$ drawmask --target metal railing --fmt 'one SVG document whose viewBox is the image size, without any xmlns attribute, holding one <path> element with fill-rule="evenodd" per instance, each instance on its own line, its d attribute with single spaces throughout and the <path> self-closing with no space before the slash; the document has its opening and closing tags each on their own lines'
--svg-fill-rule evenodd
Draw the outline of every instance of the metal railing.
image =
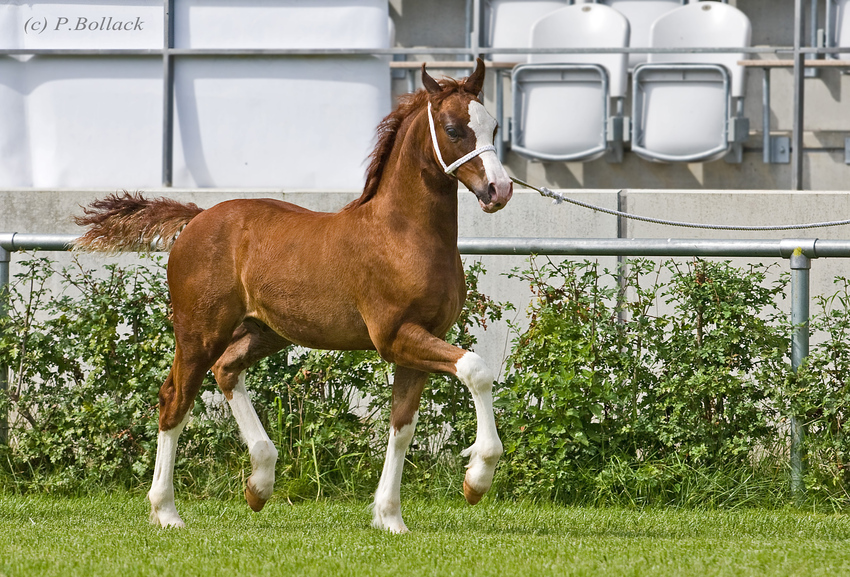
<svg viewBox="0 0 850 577">
<path fill-rule="evenodd" d="M 795 371 L 801 366 L 809 351 L 809 293 L 811 260 L 818 258 L 850 258 L 850 240 L 823 240 L 815 238 L 758 240 L 662 239 L 646 239 L 494 238 L 473 237 L 459 239 L 458 246 L 463 255 L 521 255 L 651 257 L 739 257 L 788 259 L 791 272 L 791 365 Z M 11 252 L 22 250 L 68 251 L 77 237 L 72 235 L 19 233 L 0 233 L 0 291 L 6 292 L 10 277 Z M 799 496 L 804 492 L 803 472 L 804 424 L 798 415 L 789 415 L 791 439 L 790 447 L 791 486 L 793 492 Z M 8 431 L 7 415 L 0 415 L 0 443 L 6 444 Z M 9 367 L 0 367 L 0 389 L 4 391 L 8 388 Z M 0 315 L 8 314 L 5 309 L 0 308 Z"/>
</svg>

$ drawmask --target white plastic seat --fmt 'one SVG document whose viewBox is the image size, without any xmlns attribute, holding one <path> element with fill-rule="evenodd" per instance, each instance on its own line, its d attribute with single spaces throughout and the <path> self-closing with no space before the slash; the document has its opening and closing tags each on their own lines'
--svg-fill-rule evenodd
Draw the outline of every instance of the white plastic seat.
<svg viewBox="0 0 850 577">
<path fill-rule="evenodd" d="M 748 123 L 740 115 L 745 82 L 745 69 L 736 63 L 744 57 L 743 53 L 660 53 L 649 55 L 649 61 L 636 67 L 633 74 L 632 125 L 632 150 L 645 159 L 668 162 L 699 162 L 715 160 L 724 156 L 735 146 L 737 158 L 740 162 L 741 143 L 746 137 Z M 737 8 L 718 2 L 699 2 L 683 6 L 660 17 L 653 25 L 650 38 L 650 47 L 689 48 L 695 47 L 716 48 L 746 47 L 750 45 L 751 27 L 749 19 Z"/>
<path fill-rule="evenodd" d="M 630 23 L 630 33 L 629 48 L 645 48 L 649 46 L 649 42 L 651 26 L 659 17 L 668 12 L 682 6 L 682 0 L 600 0 L 600 3 L 610 6 L 624 15 Z M 629 55 L 629 68 L 633 69 L 637 65 L 648 61 L 647 54 L 633 53 Z"/>
<path fill-rule="evenodd" d="M 485 43 L 489 46 L 495 48 L 528 48 L 531 28 L 537 20 L 551 13 L 568 5 L 568 0 L 492 0 L 484 4 L 487 25 L 485 35 Z M 496 62 L 521 62 L 526 60 L 526 55 L 511 53 L 506 54 L 491 54 L 491 59 Z"/>
<path fill-rule="evenodd" d="M 618 145 L 622 147 L 622 117 L 611 119 L 610 98 L 622 100 L 626 93 L 627 79 L 627 59 L 625 54 L 531 54 L 528 63 L 515 67 L 512 76 L 514 106 L 510 149 L 528 158 L 551 161 L 585 161 L 597 158 Z M 562 8 L 538 20 L 532 28 L 530 46 L 534 48 L 622 48 L 628 45 L 629 25 L 624 16 L 607 6 L 596 4 L 583 4 Z"/>
</svg>

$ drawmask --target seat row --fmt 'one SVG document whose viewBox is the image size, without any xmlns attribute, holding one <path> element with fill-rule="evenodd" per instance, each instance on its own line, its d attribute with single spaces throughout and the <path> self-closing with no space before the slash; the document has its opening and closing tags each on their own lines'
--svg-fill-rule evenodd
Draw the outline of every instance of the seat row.
<svg viewBox="0 0 850 577">
<path fill-rule="evenodd" d="M 610 1 L 605 4 L 576 4 L 549 10 L 530 25 L 527 47 L 534 49 L 600 49 L 604 52 L 534 52 L 512 70 L 513 115 L 510 139 L 511 149 L 527 158 L 550 161 L 589 161 L 608 153 L 611 160 L 621 160 L 624 141 L 631 140 L 631 150 L 647 160 L 667 162 L 698 162 L 715 160 L 731 153 L 731 160 L 740 162 L 742 144 L 748 133 L 748 121 L 742 117 L 746 69 L 737 64 L 744 53 L 690 51 L 703 48 L 726 49 L 750 46 L 751 24 L 745 13 L 727 4 L 710 0 L 690 3 L 655 1 L 640 3 L 652 5 L 658 15 L 649 28 L 648 37 L 637 41 L 651 48 L 683 49 L 644 56 L 615 51 L 634 45 L 630 20 Z M 630 67 L 632 71 L 630 117 L 623 115 Z M 535 15 L 543 3 L 524 2 L 526 17 Z"/>
</svg>

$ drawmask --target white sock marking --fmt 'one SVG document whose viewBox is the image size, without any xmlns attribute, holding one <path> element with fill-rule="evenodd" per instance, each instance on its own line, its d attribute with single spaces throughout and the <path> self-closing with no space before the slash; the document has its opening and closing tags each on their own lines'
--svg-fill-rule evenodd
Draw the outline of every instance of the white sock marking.
<svg viewBox="0 0 850 577">
<path fill-rule="evenodd" d="M 408 532 L 401 515 L 400 500 L 400 488 L 405 457 L 406 452 L 412 440 L 418 416 L 417 412 L 410 424 L 404 426 L 397 432 L 391 425 L 387 451 L 384 466 L 374 500 L 373 507 L 373 527 L 388 530 L 393 533 L 401 533 Z"/>
<path fill-rule="evenodd" d="M 239 375 L 237 386 L 233 389 L 229 404 L 232 412 L 247 445 L 252 463 L 252 474 L 248 481 L 254 494 L 261 499 L 266 500 L 270 498 L 273 492 L 275 475 L 275 466 L 278 456 L 278 452 L 262 425 L 252 404 L 245 385 L 245 372 Z"/>
<path fill-rule="evenodd" d="M 151 488 L 147 495 L 152 507 L 150 520 L 152 524 L 159 524 L 162 528 L 173 527 L 185 527 L 184 523 L 177 512 L 174 498 L 173 481 L 173 475 L 176 456 L 178 438 L 189 419 L 189 412 L 179 425 L 168 431 L 159 430 L 154 474 Z"/>
<path fill-rule="evenodd" d="M 465 479 L 468 485 L 481 495 L 490 488 L 496 465 L 503 449 L 496 427 L 493 411 L 492 387 L 495 377 L 481 357 L 474 353 L 468 351 L 456 364 L 456 375 L 469 389 L 473 397 L 477 419 L 476 442 L 461 454 L 470 458 Z"/>
</svg>

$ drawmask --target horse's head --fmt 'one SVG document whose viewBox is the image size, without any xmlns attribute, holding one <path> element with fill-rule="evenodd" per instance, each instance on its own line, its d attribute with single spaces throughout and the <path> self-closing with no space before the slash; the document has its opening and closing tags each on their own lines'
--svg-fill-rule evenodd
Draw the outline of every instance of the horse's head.
<svg viewBox="0 0 850 577">
<path fill-rule="evenodd" d="M 486 110 L 478 98 L 483 85 L 485 70 L 483 62 L 479 57 L 475 71 L 456 87 L 444 87 L 430 76 L 422 66 L 422 82 L 429 95 L 428 111 L 434 155 L 446 173 L 455 177 L 475 194 L 483 210 L 490 213 L 495 212 L 504 207 L 512 195 L 512 182 L 497 156 L 493 145 L 498 123 Z"/>
</svg>

